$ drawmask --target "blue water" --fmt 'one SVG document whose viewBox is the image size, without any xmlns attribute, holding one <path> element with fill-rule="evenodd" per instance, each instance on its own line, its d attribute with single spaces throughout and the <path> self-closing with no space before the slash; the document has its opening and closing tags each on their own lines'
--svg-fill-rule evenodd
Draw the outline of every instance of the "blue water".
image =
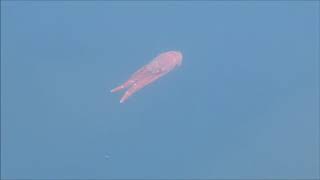
<svg viewBox="0 0 320 180">
<path fill-rule="evenodd" d="M 320 178 L 319 163 L 319 2 L 315 1 L 225 2 L 216 1 L 208 2 L 185 1 L 181 2 L 145 2 L 62 1 L 56 2 L 19 1 L 13 2 L 1 1 L 1 178 L 57 179 L 170 178 Z M 123 104 L 118 104 L 123 92 L 111 95 L 110 90 L 124 81 L 135 71 L 160 53 L 169 50 L 179 50 L 185 55 L 182 66 L 136 94 Z"/>
</svg>

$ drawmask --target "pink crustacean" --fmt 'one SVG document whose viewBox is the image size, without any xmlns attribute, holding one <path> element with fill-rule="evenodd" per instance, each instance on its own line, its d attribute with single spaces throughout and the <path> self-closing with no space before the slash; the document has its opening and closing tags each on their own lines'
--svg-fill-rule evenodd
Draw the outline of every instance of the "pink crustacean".
<svg viewBox="0 0 320 180">
<path fill-rule="evenodd" d="M 128 89 L 122 97 L 120 101 L 121 104 L 125 101 L 136 92 L 147 85 L 153 82 L 182 64 L 182 62 L 183 56 L 181 52 L 177 51 L 169 51 L 160 54 L 153 59 L 150 63 L 144 66 L 135 72 L 126 82 L 119 86 L 111 90 L 112 93 L 115 92 L 119 91 L 123 89 L 128 88 Z"/>
</svg>

